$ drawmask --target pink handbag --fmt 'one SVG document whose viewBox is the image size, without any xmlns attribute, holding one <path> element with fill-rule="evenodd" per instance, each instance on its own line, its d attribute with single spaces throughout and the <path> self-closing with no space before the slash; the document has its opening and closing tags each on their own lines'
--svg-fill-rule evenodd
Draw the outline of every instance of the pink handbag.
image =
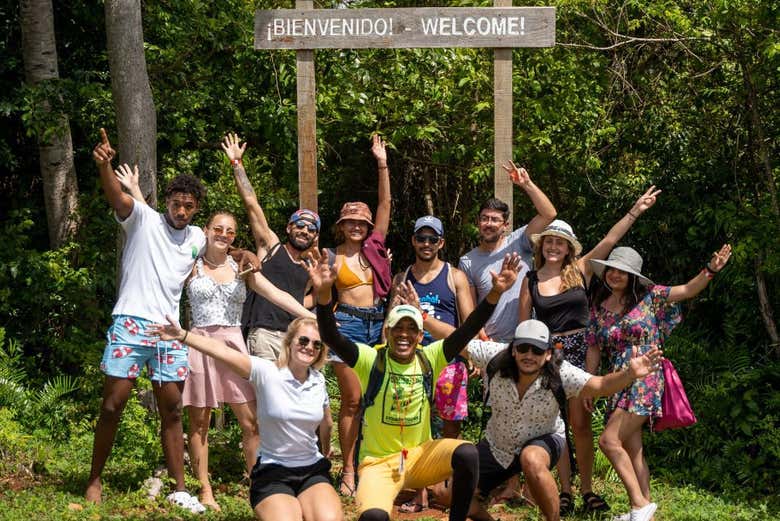
<svg viewBox="0 0 780 521">
<path fill-rule="evenodd" d="M 663 416 L 653 422 L 653 432 L 659 432 L 668 429 L 687 427 L 696 423 L 697 421 L 689 402 L 682 383 L 678 374 L 671 362 L 665 357 L 662 362 L 665 382 L 664 387 L 664 392 L 662 398 L 662 406 Z"/>
</svg>

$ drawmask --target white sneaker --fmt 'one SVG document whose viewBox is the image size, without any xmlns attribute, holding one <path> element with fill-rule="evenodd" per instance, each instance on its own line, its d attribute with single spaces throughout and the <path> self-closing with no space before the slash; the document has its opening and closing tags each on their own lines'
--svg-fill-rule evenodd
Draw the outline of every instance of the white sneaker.
<svg viewBox="0 0 780 521">
<path fill-rule="evenodd" d="M 631 521 L 631 514 L 629 513 L 619 515 L 615 516 L 610 520 L 613 521 Z"/>
<path fill-rule="evenodd" d="M 195 496 L 191 496 L 187 491 L 177 491 L 167 496 L 167 500 L 171 503 L 197 514 L 204 513 L 206 509 Z"/>
<path fill-rule="evenodd" d="M 630 513 L 630 521 L 648 521 L 652 518 L 654 514 L 657 509 L 657 503 L 650 503 L 638 509 L 632 509 Z"/>
</svg>

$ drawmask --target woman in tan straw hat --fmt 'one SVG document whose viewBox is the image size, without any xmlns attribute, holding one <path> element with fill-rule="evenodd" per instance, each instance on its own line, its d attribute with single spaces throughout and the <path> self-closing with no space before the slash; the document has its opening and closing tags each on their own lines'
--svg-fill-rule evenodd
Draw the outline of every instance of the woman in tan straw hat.
<svg viewBox="0 0 780 521">
<path fill-rule="evenodd" d="M 593 249 L 580 258 L 582 247 L 569 224 L 561 220 L 555 220 L 540 233 L 530 236 L 534 247 L 534 271 L 529 272 L 522 285 L 520 297 L 519 318 L 521 322 L 531 318 L 531 310 L 535 311 L 536 317 L 547 325 L 552 335 L 552 344 L 563 358 L 580 369 L 585 369 L 587 346 L 585 342 L 585 329 L 588 323 L 589 308 L 587 291 L 593 272 L 588 261 L 594 259 L 603 259 L 630 228 L 638 217 L 654 205 L 661 191 L 652 185 L 635 203 L 625 216 L 619 220 Z M 604 511 L 610 509 L 606 501 L 592 491 L 592 474 L 594 454 L 590 413 L 586 409 L 581 398 L 573 398 L 568 401 L 568 414 L 574 437 L 580 476 L 580 489 L 583 499 L 583 507 L 586 512 Z M 557 464 L 561 483 L 560 506 L 561 515 L 569 514 L 575 509 L 572 495 L 570 459 L 564 455 Z"/>
<path fill-rule="evenodd" d="M 340 333 L 354 342 L 372 346 L 380 342 L 384 315 L 383 301 L 389 292 L 391 284 L 391 274 L 385 239 L 389 227 L 391 207 L 391 196 L 386 147 L 380 136 L 373 135 L 371 150 L 378 164 L 378 203 L 375 222 L 368 206 L 362 202 L 348 202 L 343 205 L 336 227 L 337 247 L 329 252 L 337 275 L 335 286 L 337 304 L 335 314 Z M 339 412 L 339 440 L 343 461 L 343 467 L 339 491 L 344 495 L 353 496 L 355 491 L 354 449 L 360 426 L 355 419 L 360 406 L 361 388 L 356 373 L 335 354 L 331 358 L 341 394 L 341 404 Z"/>
<path fill-rule="evenodd" d="M 620 370 L 628 364 L 633 357 L 662 346 L 671 331 L 681 320 L 678 302 L 695 297 L 726 264 L 731 256 L 731 245 L 724 244 L 696 276 L 684 284 L 675 286 L 656 285 L 641 273 L 643 259 L 634 249 L 626 247 L 615 248 L 606 260 L 590 260 L 592 270 L 605 284 L 594 292 L 586 338 L 588 346 L 587 370 L 592 373 L 598 370 L 601 350 L 606 350 L 612 366 L 610 371 Z M 614 467 L 626 488 L 632 509 L 630 513 L 616 518 L 634 521 L 650 521 L 658 505 L 650 501 L 649 470 L 643 454 L 642 437 L 642 425 L 662 416 L 661 402 L 664 386 L 663 371 L 658 371 L 634 382 L 631 386 L 614 395 L 610 400 L 608 421 L 599 441 L 600 447 Z"/>
</svg>

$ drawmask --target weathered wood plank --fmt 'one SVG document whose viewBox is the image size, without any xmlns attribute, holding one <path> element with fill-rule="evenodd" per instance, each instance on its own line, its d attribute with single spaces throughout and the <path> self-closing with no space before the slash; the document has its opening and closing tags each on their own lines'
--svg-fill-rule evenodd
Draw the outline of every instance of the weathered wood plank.
<svg viewBox="0 0 780 521">
<path fill-rule="evenodd" d="M 316 133 L 316 86 L 314 54 L 314 50 L 299 50 L 296 54 L 297 82 L 297 109 L 299 192 L 299 201 L 300 207 L 318 211 L 317 186 L 318 188 Z M 303 10 L 313 9 L 313 0 L 296 0 L 296 7 Z"/>
<path fill-rule="evenodd" d="M 508 204 L 511 210 L 513 206 L 513 185 L 503 169 L 501 164 L 512 158 L 513 112 L 512 49 L 496 48 L 494 53 L 494 196 Z M 511 6 L 513 0 L 494 0 L 494 4 L 497 8 Z M 514 212 L 510 212 L 510 229 L 513 229 Z"/>
<path fill-rule="evenodd" d="M 436 7 L 432 8 L 363 9 L 257 10 L 255 16 L 255 49 L 385 48 L 431 48 L 484 47 L 503 48 L 526 47 L 550 47 L 555 45 L 555 7 L 506 7 L 454 8 Z"/>
</svg>

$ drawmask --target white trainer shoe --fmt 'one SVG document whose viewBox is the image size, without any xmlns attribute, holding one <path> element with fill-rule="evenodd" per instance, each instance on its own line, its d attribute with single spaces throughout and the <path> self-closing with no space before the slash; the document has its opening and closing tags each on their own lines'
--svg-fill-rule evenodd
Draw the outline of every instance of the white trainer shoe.
<svg viewBox="0 0 780 521">
<path fill-rule="evenodd" d="M 191 496 L 187 491 L 177 491 L 167 496 L 167 500 L 171 503 L 197 514 L 204 513 L 206 509 L 195 496 Z"/>
<path fill-rule="evenodd" d="M 638 509 L 632 509 L 630 513 L 630 521 L 650 521 L 657 509 L 657 503 L 650 503 Z"/>
</svg>

